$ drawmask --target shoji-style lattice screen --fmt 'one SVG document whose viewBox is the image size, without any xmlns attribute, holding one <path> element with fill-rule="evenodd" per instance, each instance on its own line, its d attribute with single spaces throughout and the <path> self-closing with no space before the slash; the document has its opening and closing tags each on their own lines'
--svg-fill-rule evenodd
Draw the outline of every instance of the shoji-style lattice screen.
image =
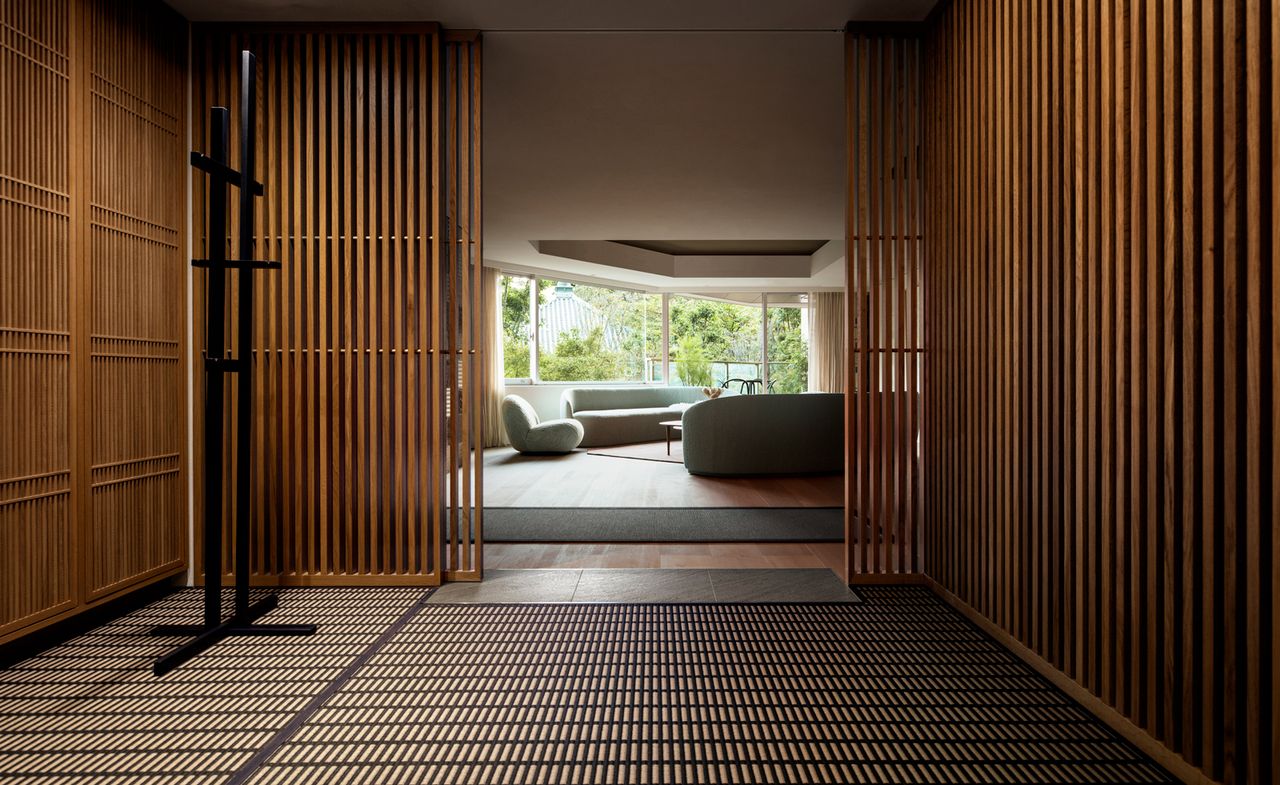
<svg viewBox="0 0 1280 785">
<path fill-rule="evenodd" d="M 846 524 L 847 576 L 856 583 L 860 576 L 920 572 L 922 565 L 922 481 L 920 452 L 923 333 L 921 318 L 920 132 L 921 52 L 918 38 L 900 36 L 894 28 L 872 28 L 846 33 L 846 75 L 849 171 L 847 256 L 848 352 L 846 411 Z"/>
<path fill-rule="evenodd" d="M 0 641 L 130 588 L 179 571 L 185 567 L 187 519 L 185 343 L 185 22 L 158 1 L 10 0 L 0 5 L 0 314 Z"/>
<path fill-rule="evenodd" d="M 474 404 L 483 372 L 478 336 L 479 212 L 478 125 L 479 43 L 448 41 L 434 25 L 356 31 L 332 28 L 234 31 L 214 26 L 197 28 L 195 49 L 194 146 L 203 148 L 208 104 L 230 105 L 238 92 L 238 51 L 250 48 L 259 60 L 259 177 L 267 187 L 259 212 L 256 257 L 281 260 L 283 271 L 259 274 L 255 295 L 253 475 L 253 572 L 258 583 L 437 583 L 443 578 L 479 577 L 479 410 Z M 203 203 L 195 199 L 196 255 L 203 247 Z M 202 322 L 203 280 L 197 287 L 195 325 Z M 229 565 L 234 539 L 228 517 L 224 537 Z M 234 477 L 232 441 L 228 439 L 226 478 Z M 238 404 L 228 385 L 229 417 Z M 232 105 L 232 128 L 238 128 L 238 108 Z M 232 279 L 229 302 L 239 307 Z"/>
</svg>

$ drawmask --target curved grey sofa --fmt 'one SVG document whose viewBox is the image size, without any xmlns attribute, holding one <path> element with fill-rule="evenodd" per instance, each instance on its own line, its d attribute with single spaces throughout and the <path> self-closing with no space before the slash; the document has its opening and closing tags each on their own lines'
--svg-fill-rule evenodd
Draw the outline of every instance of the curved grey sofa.
<svg viewBox="0 0 1280 785">
<path fill-rule="evenodd" d="M 844 464 L 844 395 L 831 393 L 774 394 L 721 397 L 690 408 L 683 416 L 683 450 L 685 467 L 690 474 L 718 476 L 768 474 L 824 473 L 842 471 Z"/>
<path fill-rule="evenodd" d="M 665 428 L 658 424 L 664 421 L 680 419 L 682 412 L 691 404 L 705 400 L 701 387 L 669 386 L 636 386 L 632 387 L 586 387 L 565 389 L 561 397 L 561 416 L 579 421 L 585 431 L 582 446 L 587 447 L 657 441 L 665 438 Z"/>
<path fill-rule="evenodd" d="M 573 420 L 556 420 L 540 422 L 535 410 L 525 399 L 515 395 L 506 395 L 502 401 L 501 408 L 505 428 L 512 446 L 521 453 L 569 453 L 582 441 L 583 431 L 581 424 Z"/>
</svg>

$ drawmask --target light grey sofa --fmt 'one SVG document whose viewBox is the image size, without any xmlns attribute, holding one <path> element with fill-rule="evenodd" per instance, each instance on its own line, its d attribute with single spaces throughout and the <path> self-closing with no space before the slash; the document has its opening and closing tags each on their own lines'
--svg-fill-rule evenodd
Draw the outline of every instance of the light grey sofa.
<svg viewBox="0 0 1280 785">
<path fill-rule="evenodd" d="M 556 420 L 541 422 L 535 410 L 525 399 L 515 395 L 506 395 L 501 406 L 503 420 L 511 445 L 521 453 L 569 453 L 582 442 L 583 430 L 581 424 L 573 420 Z"/>
<path fill-rule="evenodd" d="M 664 421 L 680 419 L 683 412 L 691 404 L 705 400 L 701 387 L 667 386 L 587 387 L 566 389 L 561 395 L 561 416 L 579 421 L 585 431 L 582 445 L 587 447 L 655 441 L 665 439 L 665 428 L 658 424 Z"/>
<path fill-rule="evenodd" d="M 842 471 L 844 463 L 843 395 L 836 393 L 774 394 L 721 397 L 690 408 L 683 416 L 683 443 L 684 465 L 690 474 L 718 476 L 762 474 L 824 473 Z"/>
</svg>

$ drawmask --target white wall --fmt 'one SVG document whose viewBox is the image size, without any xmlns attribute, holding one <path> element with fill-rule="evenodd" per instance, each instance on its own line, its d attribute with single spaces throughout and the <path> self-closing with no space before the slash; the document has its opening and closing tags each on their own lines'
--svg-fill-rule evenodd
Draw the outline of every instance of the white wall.
<svg viewBox="0 0 1280 785">
<path fill-rule="evenodd" d="M 542 385 L 506 385 L 505 394 L 519 395 L 531 404 L 542 420 L 558 419 L 560 415 L 559 403 L 561 394 L 566 386 L 540 384 Z"/>
</svg>

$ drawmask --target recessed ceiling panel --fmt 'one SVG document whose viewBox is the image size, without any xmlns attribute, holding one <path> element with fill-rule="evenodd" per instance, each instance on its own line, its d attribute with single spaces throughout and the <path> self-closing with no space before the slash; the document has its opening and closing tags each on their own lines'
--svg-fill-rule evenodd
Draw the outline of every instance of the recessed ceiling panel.
<svg viewBox="0 0 1280 785">
<path fill-rule="evenodd" d="M 679 240 L 675 241 L 663 240 L 619 240 L 614 242 L 629 246 L 677 256 L 740 256 L 811 255 L 824 245 L 828 240 Z"/>
</svg>

